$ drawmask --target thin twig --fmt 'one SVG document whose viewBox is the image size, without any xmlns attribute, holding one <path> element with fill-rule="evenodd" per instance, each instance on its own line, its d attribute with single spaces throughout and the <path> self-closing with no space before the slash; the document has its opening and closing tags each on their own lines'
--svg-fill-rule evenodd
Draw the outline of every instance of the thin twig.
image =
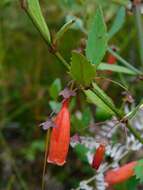
<svg viewBox="0 0 143 190">
<path fill-rule="evenodd" d="M 70 67 L 66 60 L 63 58 L 61 54 L 57 51 L 54 55 L 59 59 L 59 61 L 65 65 L 68 70 Z"/>
<path fill-rule="evenodd" d="M 142 5 L 138 4 L 136 5 L 135 6 L 135 14 L 136 22 L 138 33 L 139 48 L 141 63 L 143 67 L 143 26 L 141 14 L 141 12 L 140 8 L 141 10 L 140 6 Z"/>
<path fill-rule="evenodd" d="M 45 147 L 45 151 L 44 164 L 43 169 L 42 182 L 42 190 L 46 189 L 45 188 L 45 178 L 44 180 L 45 176 L 47 162 L 47 158 L 49 146 L 50 130 L 49 128 L 47 131 L 46 140 Z"/>
</svg>

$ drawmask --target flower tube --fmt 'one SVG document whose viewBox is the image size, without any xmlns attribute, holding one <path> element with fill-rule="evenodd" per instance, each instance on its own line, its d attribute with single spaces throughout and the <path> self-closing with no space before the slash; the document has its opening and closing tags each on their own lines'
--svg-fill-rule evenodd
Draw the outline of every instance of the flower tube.
<svg viewBox="0 0 143 190">
<path fill-rule="evenodd" d="M 66 162 L 66 159 L 68 152 L 70 140 L 70 114 L 68 109 L 69 99 L 67 99 L 63 101 L 62 106 L 60 111 L 57 115 L 55 119 L 55 123 L 56 127 L 52 129 L 50 141 L 49 152 L 47 160 L 50 164 L 51 163 L 61 166 Z"/>
</svg>

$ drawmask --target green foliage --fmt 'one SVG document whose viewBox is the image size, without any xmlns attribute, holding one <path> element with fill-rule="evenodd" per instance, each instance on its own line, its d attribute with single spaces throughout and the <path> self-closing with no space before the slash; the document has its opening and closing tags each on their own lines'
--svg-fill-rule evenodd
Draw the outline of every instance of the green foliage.
<svg viewBox="0 0 143 190">
<path fill-rule="evenodd" d="M 57 100 L 60 92 L 62 88 L 61 81 L 61 80 L 57 78 L 57 79 L 54 80 L 49 89 L 49 94 L 52 100 L 49 101 L 49 105 L 52 111 L 56 113 L 58 113 L 60 111 L 61 105 Z"/>
<path fill-rule="evenodd" d="M 103 109 L 99 107 L 97 107 L 96 110 L 96 119 L 100 121 L 104 121 L 110 119 L 112 115 Z"/>
<path fill-rule="evenodd" d="M 122 190 L 120 189 L 125 190 L 137 190 L 138 180 L 134 177 L 131 178 L 123 183 L 121 183 L 115 186 L 115 190 Z"/>
<path fill-rule="evenodd" d="M 38 152 L 41 154 L 43 152 L 44 148 L 44 141 L 40 140 L 36 140 L 38 141 L 34 141 L 27 147 L 22 149 L 21 151 L 23 155 L 24 155 L 26 159 L 30 161 L 34 161 Z"/>
<path fill-rule="evenodd" d="M 125 16 L 126 12 L 125 7 L 121 7 L 118 11 L 114 21 L 111 28 L 108 33 L 109 37 L 109 39 L 113 37 L 122 27 L 125 21 Z"/>
<path fill-rule="evenodd" d="M 107 42 L 108 38 L 107 34 L 106 27 L 104 20 L 103 13 L 101 7 L 98 7 L 96 10 L 95 16 L 93 18 L 88 35 L 88 37 L 86 49 L 86 55 L 90 62 L 96 65 L 100 64 L 100 63 L 104 56 L 107 49 Z"/>
<path fill-rule="evenodd" d="M 93 90 L 98 97 L 99 97 L 103 104 L 104 106 L 105 104 L 108 108 L 108 109 L 112 110 L 112 112 L 118 116 L 121 114 L 119 113 L 118 108 L 117 110 L 112 100 L 96 83 L 93 83 Z"/>
<path fill-rule="evenodd" d="M 83 111 L 82 118 L 82 122 L 84 126 L 84 127 L 88 127 L 88 126 L 90 122 L 92 117 L 91 116 L 91 112 L 89 108 L 88 107 Z"/>
<path fill-rule="evenodd" d="M 88 150 L 84 145 L 80 144 L 76 145 L 76 146 L 74 150 L 76 152 L 78 159 L 79 159 L 84 162 L 87 162 L 87 159 L 86 154 Z"/>
<path fill-rule="evenodd" d="M 61 105 L 59 102 L 53 101 L 49 101 L 49 105 L 52 111 L 58 113 L 60 111 Z"/>
<path fill-rule="evenodd" d="M 25 3 L 25 8 L 30 16 L 31 16 L 33 22 L 42 35 L 42 36 L 49 44 L 51 41 L 51 39 L 49 30 L 47 25 L 42 14 L 41 9 L 39 4 L 39 0 L 27 0 Z"/>
<path fill-rule="evenodd" d="M 104 63 L 100 64 L 97 68 L 97 70 L 107 70 L 120 73 L 132 75 L 137 75 L 137 73 L 130 69 L 122 66 L 116 65 L 114 65 Z"/>
<path fill-rule="evenodd" d="M 143 183 L 143 159 L 142 159 L 138 161 L 137 164 L 134 169 L 136 177 L 140 182 L 141 183 Z"/>
<path fill-rule="evenodd" d="M 120 56 L 119 54 L 112 50 L 112 48 L 108 47 L 108 52 L 109 52 L 114 56 L 116 57 L 118 61 L 119 61 L 127 67 L 138 74 L 139 76 L 139 74 L 142 75 L 142 71 L 139 70 L 134 67 Z"/>
<path fill-rule="evenodd" d="M 72 124 L 72 130 L 75 131 L 80 134 L 85 134 L 85 131 L 88 131 L 88 129 L 90 122 L 92 118 L 92 114 L 90 109 L 88 108 L 90 107 L 86 107 L 83 111 L 78 113 L 74 115 L 72 114 L 71 118 Z"/>
<path fill-rule="evenodd" d="M 67 30 L 68 31 L 75 22 L 75 20 L 70 20 L 70 21 L 64 24 L 56 34 L 56 35 L 53 41 L 55 43 L 60 40 L 60 39 L 64 34 Z"/>
<path fill-rule="evenodd" d="M 86 57 L 85 57 L 82 55 L 78 53 L 74 52 L 72 54 L 71 66 L 70 73 L 73 79 L 77 81 L 77 83 L 81 84 L 82 85 L 86 86 L 90 85 L 90 84 L 95 76 L 95 67 L 88 61 L 87 61 Z"/>
<path fill-rule="evenodd" d="M 109 105 L 105 105 L 107 104 L 97 95 L 91 90 L 85 90 L 84 92 L 87 98 L 87 101 L 90 103 L 94 104 L 98 106 L 102 109 L 108 113 L 111 113 L 109 114 L 114 115 L 114 113 L 111 108 L 107 106 Z"/>
<path fill-rule="evenodd" d="M 72 24 L 71 28 L 77 30 L 85 31 L 83 24 L 82 18 L 81 20 L 79 17 L 72 15 L 68 15 L 66 18 L 66 20 L 68 23 L 72 21 L 73 19 L 75 21 L 73 25 Z"/>
<path fill-rule="evenodd" d="M 59 93 L 61 90 L 61 83 L 60 79 L 55 79 L 51 86 L 50 87 L 49 91 L 51 98 L 53 98 L 55 100 L 58 98 L 59 94 Z"/>
<path fill-rule="evenodd" d="M 115 106 L 112 100 L 100 87 L 95 83 L 93 83 L 93 88 L 95 92 L 95 93 L 99 94 L 99 96 L 103 97 L 103 98 L 105 101 L 106 102 L 110 105 L 112 106 L 110 107 L 114 107 Z"/>
<path fill-rule="evenodd" d="M 139 110 L 140 109 L 143 107 L 143 100 L 141 100 L 139 104 L 134 108 L 133 107 L 132 111 L 127 114 L 126 117 L 130 120 L 135 117 L 135 116 Z"/>
</svg>

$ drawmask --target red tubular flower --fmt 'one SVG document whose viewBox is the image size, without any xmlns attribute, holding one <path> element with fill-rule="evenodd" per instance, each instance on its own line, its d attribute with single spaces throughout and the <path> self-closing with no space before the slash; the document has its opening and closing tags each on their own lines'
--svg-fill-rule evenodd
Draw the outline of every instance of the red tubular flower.
<svg viewBox="0 0 143 190">
<path fill-rule="evenodd" d="M 111 54 L 109 54 L 107 58 L 107 63 L 110 64 L 115 64 L 117 61 L 115 56 Z"/>
<path fill-rule="evenodd" d="M 100 145 L 97 149 L 93 158 L 92 167 L 93 169 L 94 167 L 97 171 L 100 165 L 103 160 L 105 152 L 105 146 L 102 144 L 100 144 Z"/>
<path fill-rule="evenodd" d="M 50 164 L 51 163 L 62 166 L 66 161 L 66 159 L 69 147 L 70 139 L 70 114 L 68 108 L 69 101 L 68 99 L 63 102 L 62 107 L 60 111 L 56 117 L 55 119 L 55 123 L 56 127 L 52 129 L 52 131 L 50 141 L 49 152 L 47 160 Z"/>
<path fill-rule="evenodd" d="M 134 175 L 134 167 L 135 167 L 137 163 L 138 162 L 134 161 L 132 162 L 131 162 L 127 164 L 126 164 L 123 166 L 114 170 L 111 170 L 107 171 L 106 175 L 105 176 L 105 180 L 108 185 L 112 185 L 117 184 L 123 182 L 127 180 Z"/>
</svg>

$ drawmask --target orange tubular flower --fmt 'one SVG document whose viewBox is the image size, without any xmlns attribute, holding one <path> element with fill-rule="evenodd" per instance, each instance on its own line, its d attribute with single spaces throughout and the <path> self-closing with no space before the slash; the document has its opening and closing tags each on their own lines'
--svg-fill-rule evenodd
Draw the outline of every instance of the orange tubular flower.
<svg viewBox="0 0 143 190">
<path fill-rule="evenodd" d="M 97 149 L 93 158 L 92 167 L 93 169 L 94 167 L 97 171 L 100 165 L 103 160 L 105 152 L 105 146 L 102 144 L 100 144 L 100 145 Z"/>
<path fill-rule="evenodd" d="M 50 141 L 49 152 L 47 160 L 50 164 L 51 163 L 61 166 L 66 162 L 66 159 L 69 147 L 70 139 L 70 114 L 68 109 L 69 99 L 68 99 L 63 102 L 62 107 L 59 113 L 58 114 L 55 119 L 55 123 L 56 127 L 52 129 L 52 131 Z"/>
<path fill-rule="evenodd" d="M 114 170 L 111 170 L 107 171 L 106 175 L 105 176 L 105 180 L 108 185 L 112 185 L 117 184 L 123 182 L 127 180 L 134 175 L 134 167 L 136 166 L 137 162 L 135 161 L 132 162 L 127 164 L 121 167 Z"/>
</svg>

